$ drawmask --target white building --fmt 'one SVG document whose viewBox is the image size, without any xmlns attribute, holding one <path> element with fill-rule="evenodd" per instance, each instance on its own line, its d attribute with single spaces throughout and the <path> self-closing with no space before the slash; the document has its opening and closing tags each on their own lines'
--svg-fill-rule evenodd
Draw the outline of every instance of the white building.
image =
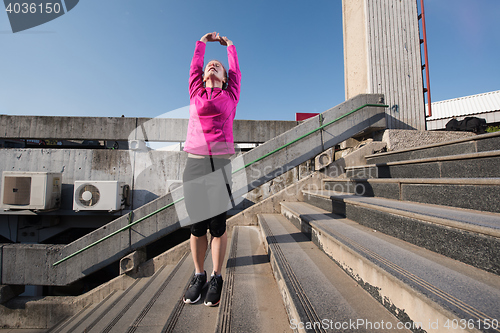
<svg viewBox="0 0 500 333">
<path fill-rule="evenodd" d="M 476 117 L 486 119 L 487 124 L 491 125 L 500 123 L 500 90 L 491 92 L 452 99 L 431 103 L 432 111 L 432 116 L 426 118 L 427 130 L 440 130 L 445 129 L 446 123 L 450 120 L 454 118 L 461 120 L 467 117 Z"/>
</svg>

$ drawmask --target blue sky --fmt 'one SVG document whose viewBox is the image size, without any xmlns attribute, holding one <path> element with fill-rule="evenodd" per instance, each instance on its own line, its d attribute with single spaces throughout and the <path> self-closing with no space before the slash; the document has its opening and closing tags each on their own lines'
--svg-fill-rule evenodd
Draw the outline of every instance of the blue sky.
<svg viewBox="0 0 500 333">
<path fill-rule="evenodd" d="M 189 101 L 187 88 L 188 72 L 195 42 L 206 32 L 217 31 L 231 39 L 237 47 L 242 75 L 242 91 L 236 119 L 295 120 L 295 112 L 321 112 L 345 101 L 341 0 L 303 1 L 237 1 L 215 0 L 211 1 L 121 0 L 81 0 L 73 10 L 57 19 L 26 31 L 13 34 L 6 13 L 0 13 L 1 64 L 0 77 L 0 114 L 21 115 L 35 115 L 133 117 L 182 116 Z M 497 22 L 500 9 L 500 0 L 425 0 L 427 23 L 432 102 L 500 89 L 500 28 Z M 216 58 L 228 63 L 225 47 L 209 42 L 205 60 Z"/>
</svg>

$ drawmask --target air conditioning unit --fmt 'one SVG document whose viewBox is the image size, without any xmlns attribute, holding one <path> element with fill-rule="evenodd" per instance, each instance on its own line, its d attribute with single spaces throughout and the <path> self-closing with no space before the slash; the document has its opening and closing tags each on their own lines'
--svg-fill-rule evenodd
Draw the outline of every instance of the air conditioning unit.
<svg viewBox="0 0 500 333">
<path fill-rule="evenodd" d="M 2 177 L 1 200 L 2 208 L 5 210 L 21 209 L 26 210 L 47 210 L 58 209 L 61 204 L 62 173 L 34 172 L 4 171 Z"/>
<path fill-rule="evenodd" d="M 123 182 L 115 181 L 75 181 L 74 186 L 74 192 L 73 209 L 78 212 L 83 210 L 90 211 L 117 211 L 123 209 L 127 201 L 129 194 L 129 186 Z"/>
<path fill-rule="evenodd" d="M 315 162 L 314 166 L 316 171 L 320 170 L 324 168 L 330 164 L 335 160 L 334 153 L 334 148 L 330 148 L 315 157 Z"/>
</svg>

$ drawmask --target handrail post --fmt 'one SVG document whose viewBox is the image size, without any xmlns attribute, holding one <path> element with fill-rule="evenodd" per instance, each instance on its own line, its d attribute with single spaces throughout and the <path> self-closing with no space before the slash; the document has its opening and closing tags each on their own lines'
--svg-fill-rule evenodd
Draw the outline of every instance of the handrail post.
<svg viewBox="0 0 500 333">
<path fill-rule="evenodd" d="M 133 211 L 130 211 L 128 215 L 128 223 L 126 223 L 130 226 L 131 222 L 132 224 L 133 215 Z M 131 236 L 132 232 L 131 228 L 129 226 L 128 230 L 129 234 L 129 248 L 133 247 L 132 246 Z"/>
</svg>

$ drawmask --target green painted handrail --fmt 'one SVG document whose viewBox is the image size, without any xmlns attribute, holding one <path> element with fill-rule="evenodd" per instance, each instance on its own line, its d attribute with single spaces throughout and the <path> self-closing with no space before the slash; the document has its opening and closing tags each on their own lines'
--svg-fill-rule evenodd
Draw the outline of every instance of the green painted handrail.
<svg viewBox="0 0 500 333">
<path fill-rule="evenodd" d="M 94 246 L 115 235 L 130 228 L 135 225 L 145 220 L 146 219 L 155 215 L 175 204 L 183 200 L 185 198 L 183 197 L 149 214 L 127 225 L 96 241 L 90 244 L 68 256 L 52 264 L 55 266 L 81 253 Z"/>
<path fill-rule="evenodd" d="M 366 107 L 388 107 L 388 105 L 378 104 L 366 104 L 345 114 L 307 133 L 299 137 L 280 147 L 241 167 L 233 172 L 233 174 L 241 170 L 246 168 L 255 163 L 281 150 L 293 144 L 314 133 L 352 114 Z"/>
<path fill-rule="evenodd" d="M 381 104 L 365 104 L 335 119 L 330 121 L 311 131 L 272 151 L 256 159 L 233 171 L 232 174 L 244 169 L 265 158 L 268 157 L 281 150 L 328 126 L 360 110 L 366 107 L 382 107 L 386 108 L 389 105 Z M 135 221 L 92 243 L 77 251 L 54 263 L 53 262 L 53 266 L 56 266 L 65 261 L 108 239 L 117 234 L 128 229 L 150 217 L 151 217 L 170 207 L 183 200 L 184 196 L 180 198 L 153 212 Z"/>
</svg>

